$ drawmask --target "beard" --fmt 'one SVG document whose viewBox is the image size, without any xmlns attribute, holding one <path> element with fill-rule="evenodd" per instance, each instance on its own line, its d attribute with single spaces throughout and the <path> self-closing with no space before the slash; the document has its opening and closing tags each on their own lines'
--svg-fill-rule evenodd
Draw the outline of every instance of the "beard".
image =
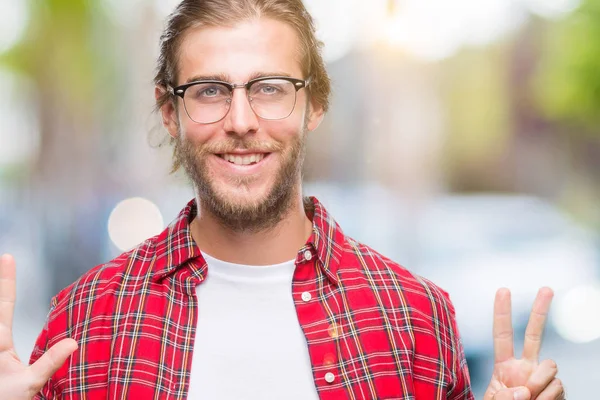
<svg viewBox="0 0 600 400">
<path fill-rule="evenodd" d="M 297 193 L 302 176 L 302 168 L 306 151 L 306 126 L 287 148 L 280 142 L 265 142 L 252 139 L 239 138 L 202 146 L 195 146 L 180 134 L 176 140 L 174 150 L 175 162 L 182 166 L 195 188 L 199 199 L 199 210 L 210 212 L 225 227 L 235 232 L 255 233 L 267 230 L 277 225 L 292 208 L 297 198 Z M 234 151 L 236 149 L 246 149 L 266 153 L 273 153 L 269 157 L 280 153 L 282 160 L 273 184 L 266 195 L 261 198 L 253 200 L 241 201 L 228 194 L 226 189 L 220 189 L 218 180 L 211 173 L 208 167 L 208 159 L 216 154 L 222 154 Z M 237 187 L 244 187 L 249 191 L 249 184 L 257 178 L 252 176 L 233 176 L 223 183 Z"/>
</svg>

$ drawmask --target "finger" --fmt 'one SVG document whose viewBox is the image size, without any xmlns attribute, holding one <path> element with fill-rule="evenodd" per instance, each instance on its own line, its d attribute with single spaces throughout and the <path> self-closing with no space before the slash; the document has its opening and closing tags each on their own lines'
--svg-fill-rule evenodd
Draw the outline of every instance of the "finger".
<svg viewBox="0 0 600 400">
<path fill-rule="evenodd" d="M 1 334 L 12 333 L 12 327 L 14 308 L 16 297 L 16 268 L 14 258 L 7 254 L 0 257 L 0 327 L 7 330 Z"/>
<path fill-rule="evenodd" d="M 72 339 L 64 339 L 53 346 L 34 363 L 29 367 L 29 371 L 33 378 L 32 379 L 34 383 L 36 392 L 39 391 L 52 375 L 64 364 L 66 360 L 78 347 L 77 342 Z"/>
<path fill-rule="evenodd" d="M 523 351 L 523 358 L 535 362 L 538 360 L 541 347 L 542 338 L 545 324 L 550 307 L 551 302 L 554 294 L 550 288 L 544 287 L 537 294 L 526 330 Z"/>
<path fill-rule="evenodd" d="M 494 353 L 495 363 L 499 363 L 505 361 L 514 357 L 514 349 L 511 307 L 511 295 L 509 290 L 505 288 L 497 290 L 494 306 L 493 328 L 494 346 Z"/>
<path fill-rule="evenodd" d="M 516 388 L 507 388 L 499 390 L 492 398 L 492 400 L 530 400 L 531 396 L 530 392 L 524 387 L 518 387 Z"/>
<path fill-rule="evenodd" d="M 534 371 L 526 383 L 526 387 L 530 390 L 532 398 L 536 398 L 555 378 L 558 372 L 558 368 L 556 363 L 551 360 L 543 360 L 539 365 Z"/>
<path fill-rule="evenodd" d="M 564 400 L 566 395 L 564 387 L 560 379 L 556 378 L 539 394 L 536 400 Z"/>
</svg>

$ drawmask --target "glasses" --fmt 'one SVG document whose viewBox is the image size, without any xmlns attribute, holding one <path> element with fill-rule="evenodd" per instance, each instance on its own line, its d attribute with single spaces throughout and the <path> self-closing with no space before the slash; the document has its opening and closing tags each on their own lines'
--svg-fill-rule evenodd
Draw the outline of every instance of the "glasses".
<svg viewBox="0 0 600 400">
<path fill-rule="evenodd" d="M 181 97 L 187 114 L 192 121 L 201 124 L 208 124 L 218 122 L 226 116 L 231 106 L 233 91 L 238 88 L 245 88 L 250 106 L 256 115 L 262 119 L 269 120 L 278 120 L 287 118 L 294 110 L 299 90 L 308 86 L 310 82 L 310 78 L 306 80 L 276 76 L 274 77 L 263 77 L 254 79 L 242 84 L 236 84 L 215 80 L 201 80 L 179 86 L 172 89 L 172 94 Z"/>
</svg>

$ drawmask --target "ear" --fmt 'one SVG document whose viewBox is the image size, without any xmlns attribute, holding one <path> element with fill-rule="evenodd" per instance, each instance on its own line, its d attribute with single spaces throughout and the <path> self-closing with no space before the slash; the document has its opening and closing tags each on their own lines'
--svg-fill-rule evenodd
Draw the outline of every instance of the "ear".
<svg viewBox="0 0 600 400">
<path fill-rule="evenodd" d="M 178 114 L 177 110 L 173 101 L 169 100 L 160 108 L 160 111 L 162 119 L 162 123 L 165 128 L 169 133 L 170 136 L 176 139 L 179 133 L 179 121 Z M 156 86 L 155 89 L 155 98 L 157 101 L 166 93 L 166 89 L 164 87 Z M 178 101 L 177 99 L 174 101 Z"/>
<path fill-rule="evenodd" d="M 324 117 L 324 110 L 322 105 L 317 102 L 313 99 L 309 99 L 308 112 L 309 114 L 307 120 L 308 120 L 307 127 L 308 131 L 313 131 L 319 126 L 322 121 Z"/>
</svg>

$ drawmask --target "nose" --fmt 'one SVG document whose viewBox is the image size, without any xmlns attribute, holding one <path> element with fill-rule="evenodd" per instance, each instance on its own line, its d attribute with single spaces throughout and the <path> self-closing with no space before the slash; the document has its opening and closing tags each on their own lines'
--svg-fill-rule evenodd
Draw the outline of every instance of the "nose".
<svg viewBox="0 0 600 400">
<path fill-rule="evenodd" d="M 258 130 L 259 124 L 258 117 L 253 111 L 244 88 L 237 88 L 241 90 L 233 90 L 230 104 L 230 108 L 224 120 L 224 128 L 228 133 L 243 136 L 249 133 L 254 133 Z"/>
</svg>

